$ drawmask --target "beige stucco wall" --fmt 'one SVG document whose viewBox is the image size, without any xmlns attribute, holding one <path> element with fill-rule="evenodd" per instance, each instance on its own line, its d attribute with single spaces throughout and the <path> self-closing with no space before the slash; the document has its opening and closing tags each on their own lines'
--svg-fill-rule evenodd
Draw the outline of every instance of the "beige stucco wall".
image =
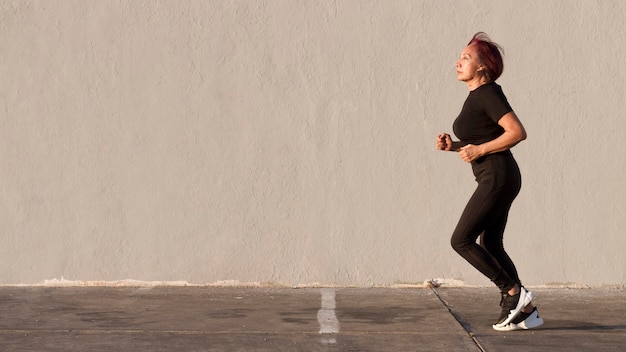
<svg viewBox="0 0 626 352">
<path fill-rule="evenodd" d="M 505 48 L 505 73 L 499 81 L 530 136 L 513 150 L 523 171 L 524 187 L 510 215 L 506 244 L 526 285 L 566 283 L 595 286 L 626 283 L 625 205 L 626 97 L 626 1 L 385 1 L 346 0 L 190 1 L 0 1 L 0 284 L 34 284 L 53 279 L 106 282 L 119 280 L 178 281 L 200 284 L 229 280 L 295 285 L 316 283 L 360 286 L 417 283 L 433 277 L 463 280 L 466 284 L 491 284 L 452 251 L 448 238 L 474 186 L 471 169 L 454 154 L 435 151 L 434 136 L 450 129 L 468 90 L 454 78 L 454 61 L 474 32 L 484 30 Z"/>
</svg>

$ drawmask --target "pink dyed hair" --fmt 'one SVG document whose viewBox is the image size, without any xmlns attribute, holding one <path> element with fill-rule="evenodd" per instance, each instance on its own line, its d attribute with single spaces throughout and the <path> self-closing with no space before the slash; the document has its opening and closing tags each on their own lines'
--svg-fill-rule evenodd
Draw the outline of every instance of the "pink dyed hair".
<svg viewBox="0 0 626 352">
<path fill-rule="evenodd" d="M 487 76 L 488 80 L 493 81 L 500 77 L 504 69 L 504 65 L 502 56 L 503 50 L 501 46 L 491 40 L 487 34 L 483 32 L 477 32 L 467 45 L 475 45 L 476 47 L 479 61 L 484 65 L 487 72 Z"/>
</svg>

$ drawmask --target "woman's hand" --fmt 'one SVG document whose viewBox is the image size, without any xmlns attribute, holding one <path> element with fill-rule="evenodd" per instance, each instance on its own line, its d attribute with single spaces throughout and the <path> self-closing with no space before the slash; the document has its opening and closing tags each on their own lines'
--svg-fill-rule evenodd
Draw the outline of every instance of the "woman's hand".
<svg viewBox="0 0 626 352">
<path fill-rule="evenodd" d="M 459 149 L 459 154 L 462 159 L 467 162 L 470 163 L 475 160 L 482 156 L 483 156 L 482 148 L 479 146 L 469 144 Z"/>
<path fill-rule="evenodd" d="M 452 149 L 452 140 L 450 135 L 446 133 L 442 133 L 436 137 L 436 147 L 438 150 L 451 151 Z"/>
</svg>

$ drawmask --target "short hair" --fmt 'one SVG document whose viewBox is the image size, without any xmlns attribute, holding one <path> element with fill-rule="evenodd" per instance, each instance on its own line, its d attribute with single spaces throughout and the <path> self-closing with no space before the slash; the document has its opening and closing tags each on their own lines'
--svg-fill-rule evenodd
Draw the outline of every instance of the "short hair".
<svg viewBox="0 0 626 352">
<path fill-rule="evenodd" d="M 473 36 L 468 45 L 475 45 L 476 47 L 479 61 L 484 65 L 487 72 L 487 76 L 488 80 L 493 81 L 500 77 L 503 71 L 504 65 L 502 56 L 504 51 L 501 46 L 491 40 L 487 34 L 483 32 L 478 32 Z"/>
</svg>

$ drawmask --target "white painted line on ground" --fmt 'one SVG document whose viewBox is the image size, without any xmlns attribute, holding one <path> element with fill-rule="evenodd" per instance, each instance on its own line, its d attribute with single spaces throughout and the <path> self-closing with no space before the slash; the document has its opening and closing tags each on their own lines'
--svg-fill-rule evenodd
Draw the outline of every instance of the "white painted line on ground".
<svg viewBox="0 0 626 352">
<path fill-rule="evenodd" d="M 336 304 L 335 299 L 335 289 L 321 289 L 321 308 L 318 312 L 317 317 L 320 327 L 319 334 L 335 334 L 339 332 L 339 322 L 335 313 Z M 322 344 L 336 344 L 336 339 L 332 337 L 322 339 Z"/>
</svg>

